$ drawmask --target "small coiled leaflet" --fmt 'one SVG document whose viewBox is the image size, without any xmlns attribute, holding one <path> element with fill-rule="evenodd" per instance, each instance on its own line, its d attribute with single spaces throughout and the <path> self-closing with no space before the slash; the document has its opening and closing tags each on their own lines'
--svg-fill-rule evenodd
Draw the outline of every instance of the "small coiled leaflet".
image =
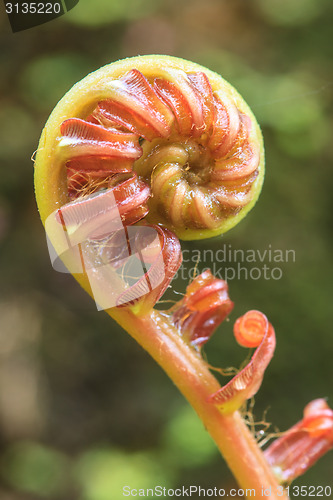
<svg viewBox="0 0 333 500">
<path fill-rule="evenodd" d="M 104 83 L 104 98 L 95 103 L 93 111 L 85 118 L 70 118 L 62 123 L 58 140 L 58 154 L 61 162 L 66 165 L 69 195 L 72 199 L 108 186 L 111 176 L 125 172 L 136 171 L 140 179 L 149 185 L 151 190 L 147 220 L 153 223 L 160 222 L 181 237 L 192 237 L 225 228 L 227 220 L 244 210 L 252 203 L 257 186 L 261 160 L 260 146 L 252 118 L 237 108 L 235 100 L 222 90 L 214 90 L 204 71 L 186 72 L 178 68 L 158 69 L 158 76 L 144 76 L 138 69 L 132 69 L 120 77 Z"/>
</svg>

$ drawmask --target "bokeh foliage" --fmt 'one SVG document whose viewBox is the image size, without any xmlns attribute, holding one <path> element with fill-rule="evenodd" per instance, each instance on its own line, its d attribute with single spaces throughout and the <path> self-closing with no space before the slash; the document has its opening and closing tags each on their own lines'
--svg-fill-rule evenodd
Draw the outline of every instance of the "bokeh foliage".
<svg viewBox="0 0 333 500">
<path fill-rule="evenodd" d="M 332 149 L 331 145 L 333 70 L 332 18 L 333 4 L 328 0 L 257 0 L 155 1 L 82 0 L 70 13 L 45 25 L 12 35 L 7 18 L 0 18 L 0 87 L 1 91 L 0 122 L 0 401 L 1 445 L 0 472 L 4 485 L 0 491 L 1 500 L 58 499 L 121 500 L 121 486 L 144 487 L 187 485 L 233 487 L 232 478 L 198 420 L 158 366 L 87 297 L 70 276 L 55 273 L 49 264 L 44 234 L 33 197 L 33 165 L 30 159 L 49 113 L 65 91 L 89 72 L 116 59 L 139 54 L 167 53 L 196 61 L 223 75 L 242 93 L 259 120 L 265 137 L 267 172 L 263 192 L 255 209 L 239 226 L 218 240 L 183 244 L 189 250 L 221 249 L 224 244 L 234 249 L 295 249 L 296 260 L 280 263 L 282 279 L 234 279 L 229 282 L 230 294 L 236 305 L 230 321 L 221 326 L 204 351 L 214 366 L 239 366 L 246 354 L 232 339 L 232 321 L 251 307 L 264 311 L 276 328 L 278 347 L 254 406 L 254 419 L 272 422 L 270 430 L 285 429 L 298 420 L 306 403 L 315 397 L 328 397 L 332 406 L 332 236 Z M 297 484 L 327 485 L 331 483 L 332 455 L 326 457 Z M 173 289 L 183 293 L 187 281 L 178 277 Z M 226 265 L 236 268 L 237 263 L 216 262 L 215 270 L 223 272 Z M 185 265 L 184 277 L 195 267 L 195 259 Z M 200 262 L 198 268 L 211 267 L 212 262 Z M 170 292 L 167 297 L 177 301 L 178 296 Z"/>
</svg>

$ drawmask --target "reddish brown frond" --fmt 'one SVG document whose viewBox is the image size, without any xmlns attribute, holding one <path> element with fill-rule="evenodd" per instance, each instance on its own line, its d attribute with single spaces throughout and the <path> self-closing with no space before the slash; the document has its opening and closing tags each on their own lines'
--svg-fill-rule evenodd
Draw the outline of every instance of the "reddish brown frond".
<svg viewBox="0 0 333 500">
<path fill-rule="evenodd" d="M 179 133 L 186 135 L 190 135 L 193 125 L 191 110 L 190 106 L 182 92 L 177 88 L 175 84 L 169 81 L 162 79 L 155 79 L 154 83 L 154 87 L 159 96 L 167 103 L 173 112 L 177 122 Z"/>
<path fill-rule="evenodd" d="M 229 153 L 225 158 L 217 159 L 216 160 L 212 174 L 212 180 L 216 182 L 229 181 L 235 181 L 249 176 L 257 170 L 260 158 L 258 147 L 250 142 L 248 136 L 250 119 L 242 114 L 241 121 L 241 129 L 239 134 Z"/>
<path fill-rule="evenodd" d="M 226 318 L 233 308 L 233 304 L 228 295 L 228 288 L 227 283 L 223 280 L 215 278 L 209 270 L 207 270 L 195 278 L 187 288 L 184 298 L 175 305 L 171 311 L 174 324 L 176 325 L 184 339 L 191 344 L 200 347 L 207 342 L 221 322 Z"/>
<path fill-rule="evenodd" d="M 97 175 L 109 175 L 113 174 L 131 172 L 132 168 L 132 160 L 127 159 L 113 158 L 83 157 L 81 158 L 76 158 L 69 160 L 66 164 L 67 169 L 74 172 L 89 173 Z"/>
<path fill-rule="evenodd" d="M 130 175 L 126 174 L 122 175 L 120 174 L 111 178 L 108 187 L 112 189 L 120 216 L 125 225 L 131 225 L 137 222 L 146 216 L 149 210 L 147 204 L 150 194 L 150 189 L 148 185 L 139 179 L 138 178 L 135 172 Z"/>
<path fill-rule="evenodd" d="M 110 93 L 110 100 L 122 106 L 134 116 L 138 116 L 152 128 L 155 132 L 155 136 L 167 137 L 170 133 L 170 127 L 174 118 L 169 108 L 159 97 L 146 78 L 138 70 L 133 69 L 118 80 L 111 81 L 108 85 L 108 89 Z"/>
<path fill-rule="evenodd" d="M 195 89 L 201 96 L 205 127 L 206 132 L 209 130 L 214 120 L 215 116 L 214 100 L 212 88 L 208 78 L 205 73 L 201 72 L 197 72 L 188 74 L 188 78 L 192 85 Z"/>
<path fill-rule="evenodd" d="M 210 397 L 209 401 L 214 404 L 224 413 L 229 413 L 234 411 L 241 407 L 245 401 L 255 395 L 261 385 L 265 371 L 273 355 L 275 348 L 275 333 L 273 327 L 268 321 L 265 315 L 258 311 L 249 311 L 235 322 L 234 328 L 234 332 L 236 339 L 241 345 L 249 347 L 254 347 L 258 346 L 250 361 L 232 380 Z"/>
<path fill-rule="evenodd" d="M 119 103 L 111 100 L 106 100 L 99 103 L 98 112 L 100 116 L 114 124 L 125 128 L 135 134 L 149 141 L 153 140 L 156 136 L 160 136 L 156 129 L 139 114 Z"/>
<path fill-rule="evenodd" d="M 319 458 L 333 448 L 333 411 L 329 407 L 324 399 L 318 399 L 311 402 L 305 407 L 303 419 L 296 424 L 268 447 L 264 453 L 267 460 L 278 478 L 282 482 L 290 482 L 307 471 Z"/>
<path fill-rule="evenodd" d="M 199 136 L 204 132 L 205 128 L 205 120 L 204 122 L 206 108 L 204 109 L 203 101 L 202 97 L 190 80 L 185 72 L 177 70 L 170 70 L 165 73 L 166 78 L 155 80 L 156 87 L 166 101 L 170 103 L 173 108 L 174 113 L 178 113 L 177 122 L 183 121 L 182 114 L 186 113 L 187 108 L 189 110 L 192 123 L 191 130 L 191 136 Z"/>
<path fill-rule="evenodd" d="M 138 142 L 138 137 L 130 133 L 113 130 L 109 130 L 99 125 L 76 118 L 71 118 L 63 122 L 60 128 L 61 136 L 59 140 L 59 146 L 66 161 L 72 158 L 89 157 L 101 157 L 108 158 L 112 157 L 119 158 L 136 159 L 140 157 L 142 152 Z"/>
<path fill-rule="evenodd" d="M 156 225 L 151 225 L 128 228 L 131 252 L 140 256 L 141 261 L 145 268 L 145 274 L 117 298 L 117 307 L 126 306 L 135 306 L 136 313 L 143 315 L 150 311 L 166 290 L 182 262 L 182 256 L 180 244 L 178 238 L 169 230 Z"/>
<path fill-rule="evenodd" d="M 210 135 L 209 146 L 214 157 L 218 158 L 223 157 L 230 151 L 237 138 L 241 124 L 239 112 L 233 102 L 224 95 L 220 97 L 216 92 L 214 98 L 215 117 L 212 134 Z"/>
<path fill-rule="evenodd" d="M 108 181 L 108 189 L 97 192 L 87 196 L 82 196 L 72 202 L 65 204 L 58 211 L 58 217 L 62 222 L 71 240 L 72 245 L 90 239 L 102 238 L 111 233 L 123 228 L 123 224 L 128 225 L 136 223 L 145 216 L 148 212 L 147 202 L 150 195 L 150 188 L 142 181 L 138 179 L 136 173 L 130 174 L 120 174 L 110 177 Z"/>
</svg>

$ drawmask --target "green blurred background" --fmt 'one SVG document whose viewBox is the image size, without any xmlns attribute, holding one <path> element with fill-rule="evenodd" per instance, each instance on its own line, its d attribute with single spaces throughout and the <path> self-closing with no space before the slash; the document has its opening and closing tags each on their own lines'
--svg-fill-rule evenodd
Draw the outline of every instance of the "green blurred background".
<svg viewBox="0 0 333 500">
<path fill-rule="evenodd" d="M 239 90 L 259 119 L 265 138 L 267 172 L 263 193 L 251 215 L 221 239 L 183 245 L 188 249 L 220 249 L 224 244 L 243 249 L 294 249 L 297 261 L 278 264 L 283 274 L 281 279 L 230 280 L 230 295 L 236 304 L 230 321 L 221 326 L 204 350 L 214 366 L 239 366 L 247 352 L 236 345 L 232 335 L 232 321 L 251 307 L 265 312 L 277 330 L 277 350 L 255 402 L 254 417 L 272 423 L 270 430 L 285 430 L 300 418 L 305 404 L 316 397 L 328 397 L 332 407 L 332 241 L 332 126 L 333 54 L 332 33 L 333 3 L 329 0 L 207 0 L 203 1 L 155 0 L 82 0 L 70 13 L 45 25 L 13 35 L 2 7 L 0 21 L 0 169 L 0 344 L 1 500 L 121 500 L 123 486 L 142 487 L 191 485 L 233 487 L 233 479 L 200 422 L 159 367 L 104 312 L 97 312 L 94 304 L 71 277 L 52 270 L 33 194 L 33 165 L 30 158 L 37 146 L 41 129 L 54 105 L 75 82 L 100 66 L 123 57 L 151 53 L 171 54 L 196 61 L 221 74 Z M 332 485 L 333 453 L 325 458 L 295 484 Z M 182 293 L 187 282 L 177 278 L 173 287 Z M 210 265 L 201 261 L 199 269 Z"/>
</svg>

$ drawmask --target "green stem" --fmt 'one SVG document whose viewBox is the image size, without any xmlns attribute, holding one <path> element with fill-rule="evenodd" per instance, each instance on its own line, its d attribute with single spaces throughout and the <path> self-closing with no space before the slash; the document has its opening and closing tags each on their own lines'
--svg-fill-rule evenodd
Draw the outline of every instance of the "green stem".
<svg viewBox="0 0 333 500">
<path fill-rule="evenodd" d="M 193 407 L 217 445 L 238 482 L 239 486 L 244 490 L 255 490 L 255 494 L 248 492 L 248 498 L 268 498 L 262 494 L 262 489 L 270 491 L 269 499 L 288 499 L 287 494 L 281 494 L 281 487 L 274 476 L 255 440 L 239 413 L 235 412 L 229 415 L 222 415 L 214 405 L 207 402 L 207 398 L 220 388 L 220 384 L 209 370 L 208 366 L 199 354 L 192 348 L 184 342 L 175 328 L 170 322 L 166 314 L 153 310 L 150 315 L 139 317 L 124 309 L 120 310 L 112 309 L 108 312 L 161 366 Z"/>
</svg>

